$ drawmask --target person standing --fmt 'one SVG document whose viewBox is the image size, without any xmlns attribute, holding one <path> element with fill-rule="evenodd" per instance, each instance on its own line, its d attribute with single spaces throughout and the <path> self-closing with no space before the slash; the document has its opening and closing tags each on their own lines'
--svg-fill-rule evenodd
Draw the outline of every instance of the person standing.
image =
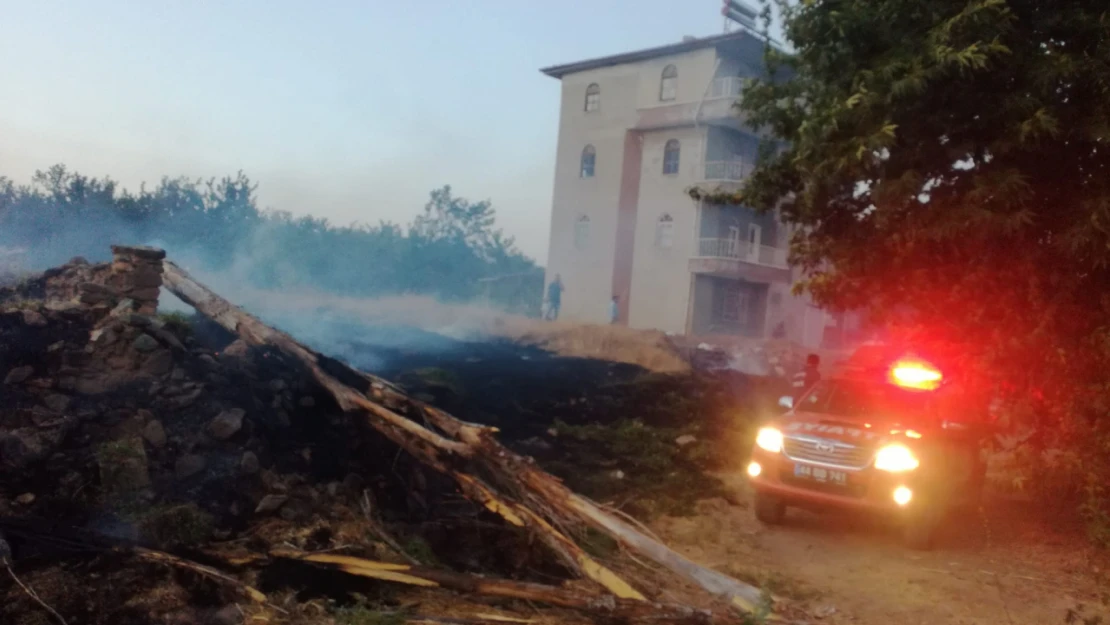
<svg viewBox="0 0 1110 625">
<path fill-rule="evenodd" d="M 614 325 L 618 323 L 619 317 L 619 298 L 617 295 L 613 295 L 609 307 L 609 323 Z"/>
<path fill-rule="evenodd" d="M 548 306 L 547 313 L 545 317 L 548 320 L 557 320 L 561 305 L 561 297 L 564 287 L 559 274 L 556 274 L 554 279 L 549 285 L 547 291 L 547 298 Z"/>
<path fill-rule="evenodd" d="M 792 387 L 795 404 L 811 389 L 820 381 L 821 377 L 819 370 L 820 358 L 817 354 L 810 353 L 807 357 L 804 370 L 795 374 L 792 383 Z"/>
</svg>

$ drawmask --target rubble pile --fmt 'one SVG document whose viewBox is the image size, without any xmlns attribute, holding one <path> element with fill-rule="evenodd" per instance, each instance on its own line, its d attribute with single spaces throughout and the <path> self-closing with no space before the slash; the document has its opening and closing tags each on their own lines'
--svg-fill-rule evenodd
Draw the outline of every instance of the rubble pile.
<svg viewBox="0 0 1110 625">
<path fill-rule="evenodd" d="M 141 312 L 133 289 L 109 268 L 77 260 L 17 290 L 0 292 L 0 516 L 42 518 L 67 526 L 89 528 L 157 547 L 187 547 L 262 531 L 273 541 L 320 545 L 309 529 L 326 529 L 337 541 L 360 544 L 379 555 L 391 550 L 374 537 L 367 520 L 415 528 L 435 520 L 435 529 L 411 537 L 412 549 L 432 552 L 443 562 L 461 561 L 480 570 L 504 570 L 514 546 L 511 534 L 474 529 L 461 541 L 451 534 L 459 522 L 479 512 L 386 442 L 349 422 L 332 399 L 276 354 L 249 347 L 229 334 L 206 327 L 207 345 L 180 325 Z M 1 621 L 36 611 L 14 588 L 0 607 Z M 100 622 L 127 622 L 126 602 L 106 601 L 95 606 Z M 164 573 L 145 583 L 134 580 L 119 586 L 139 592 L 166 581 Z M 504 551 L 475 548 L 484 540 L 505 545 Z M 9 536 L 18 556 L 21 544 Z"/>
<path fill-rule="evenodd" d="M 0 292 L 0 537 L 12 550 L 16 573 L 69 623 L 238 623 L 260 618 L 270 622 L 331 623 L 342 610 L 388 611 L 418 620 L 410 611 L 437 588 L 454 588 L 453 603 L 472 606 L 475 594 L 501 597 L 496 609 L 512 613 L 511 596 L 551 605 L 551 618 L 576 621 L 597 610 L 615 620 L 728 621 L 739 616 L 715 603 L 718 594 L 749 611 L 740 598 L 759 592 L 698 566 L 622 525 L 491 439 L 487 428 L 461 422 L 381 381 L 310 351 L 204 290 L 154 249 L 115 246 L 112 264 L 92 265 L 80 259 Z M 583 522 L 620 537 L 620 542 L 660 564 L 659 571 L 634 573 L 618 561 L 596 561 L 559 530 Z M 0 586 L 0 622 L 51 622 L 50 616 L 17 585 Z M 158 292 L 163 282 L 212 320 L 190 324 L 157 312 Z M 698 609 L 643 601 L 661 590 L 711 593 L 691 602 Z"/>
<path fill-rule="evenodd" d="M 817 353 L 825 364 L 832 365 L 846 356 L 847 352 L 821 349 L 810 349 L 787 340 L 762 340 L 720 336 L 716 337 L 692 337 L 681 339 L 672 336 L 678 350 L 689 360 L 694 368 L 703 371 L 731 370 L 750 375 L 786 379 L 803 370 L 808 353 Z"/>
</svg>

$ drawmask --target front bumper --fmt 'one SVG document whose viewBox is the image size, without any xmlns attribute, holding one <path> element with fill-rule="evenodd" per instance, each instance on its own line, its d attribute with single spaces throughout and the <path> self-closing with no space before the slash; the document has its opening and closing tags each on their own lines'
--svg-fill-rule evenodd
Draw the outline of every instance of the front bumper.
<svg viewBox="0 0 1110 625">
<path fill-rule="evenodd" d="M 758 475 L 749 474 L 750 483 L 757 492 L 774 496 L 791 506 L 823 509 L 830 508 L 894 514 L 900 514 L 922 505 L 920 494 L 922 485 L 919 470 L 896 474 L 869 468 L 853 470 L 793 460 L 781 453 L 774 454 L 755 446 L 750 462 L 759 464 Z M 895 492 L 907 488 L 911 495 L 909 501 L 896 501 Z M 797 476 L 795 467 L 809 468 L 810 476 Z M 845 483 L 837 483 L 832 476 L 837 471 L 846 478 Z M 818 470 L 817 475 L 826 478 L 822 481 L 813 477 L 813 470 Z M 898 494 L 904 499 L 905 489 Z"/>
</svg>

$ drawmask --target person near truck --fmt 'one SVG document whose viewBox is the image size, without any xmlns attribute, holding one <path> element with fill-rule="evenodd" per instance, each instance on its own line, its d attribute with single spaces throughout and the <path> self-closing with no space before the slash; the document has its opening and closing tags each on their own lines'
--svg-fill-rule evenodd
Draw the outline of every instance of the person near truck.
<svg viewBox="0 0 1110 625">
<path fill-rule="evenodd" d="M 820 381 L 821 377 L 819 370 L 820 358 L 817 354 L 812 353 L 807 356 L 806 361 L 805 368 L 794 375 L 792 382 L 793 397 L 795 404 L 811 389 Z"/>
</svg>

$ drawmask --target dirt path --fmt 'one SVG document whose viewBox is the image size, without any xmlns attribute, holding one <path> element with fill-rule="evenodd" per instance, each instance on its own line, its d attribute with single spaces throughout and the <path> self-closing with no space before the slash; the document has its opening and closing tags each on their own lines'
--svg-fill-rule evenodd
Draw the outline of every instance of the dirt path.
<svg viewBox="0 0 1110 625">
<path fill-rule="evenodd" d="M 949 529 L 936 551 L 921 553 L 904 548 L 895 529 L 849 517 L 816 516 L 793 511 L 784 527 L 762 528 L 748 508 L 714 500 L 700 502 L 697 517 L 662 519 L 655 524 L 656 531 L 671 544 L 698 561 L 738 577 L 757 582 L 781 596 L 798 601 L 822 623 L 966 625 L 1063 625 L 1068 610 L 1087 603 L 1084 617 L 1099 614 L 1100 594 L 1110 592 L 1104 572 L 1074 538 L 1063 538 L 1028 521 L 1028 514 L 1010 507 L 994 506 L 992 516 Z M 739 491 L 748 491 L 742 476 L 722 476 Z"/>
</svg>

